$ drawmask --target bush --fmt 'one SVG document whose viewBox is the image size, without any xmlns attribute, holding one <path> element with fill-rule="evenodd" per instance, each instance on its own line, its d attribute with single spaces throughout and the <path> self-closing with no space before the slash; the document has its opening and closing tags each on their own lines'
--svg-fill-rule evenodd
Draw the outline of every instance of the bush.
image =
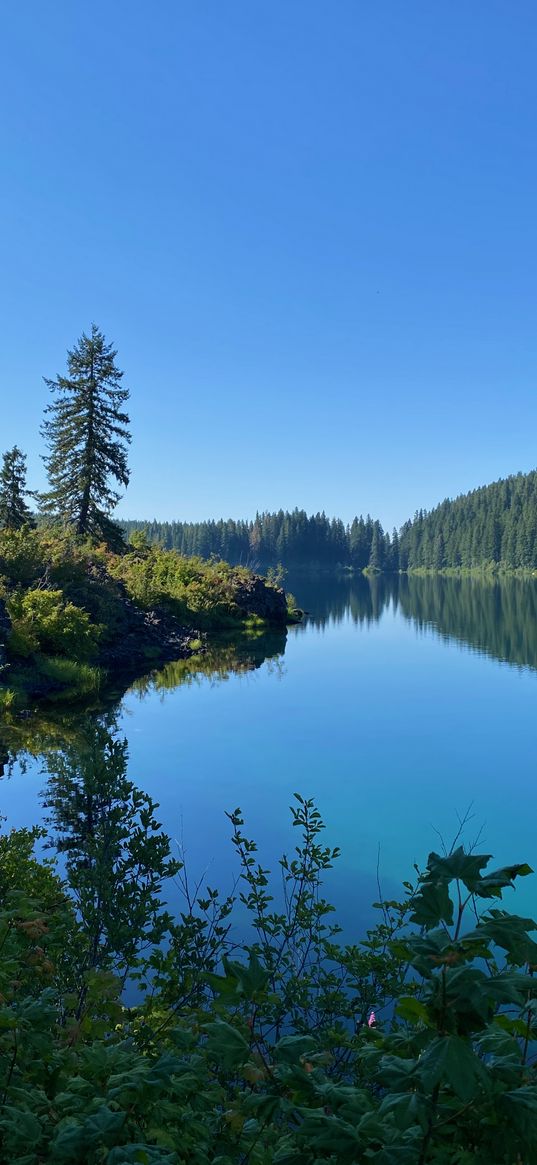
<svg viewBox="0 0 537 1165">
<path fill-rule="evenodd" d="M 4 576 L 12 583 L 18 585 L 29 586 L 36 583 L 46 569 L 46 556 L 38 530 L 25 526 L 18 530 L 4 529 L 0 530 L 0 576 Z"/>
<path fill-rule="evenodd" d="M 167 610 L 176 617 L 186 622 L 194 622 L 199 627 L 216 629 L 242 625 L 244 619 L 235 602 L 238 587 L 251 576 L 248 570 L 216 560 L 204 560 L 198 557 L 185 557 L 175 552 L 144 544 L 137 549 L 119 557 L 110 556 L 109 571 L 123 582 L 131 599 L 145 608 L 158 607 Z"/>
<path fill-rule="evenodd" d="M 35 589 L 24 592 L 16 592 L 7 599 L 6 606 L 12 625 L 12 631 L 8 645 L 12 655 L 26 657 L 38 652 L 59 656 L 65 656 L 77 661 L 87 660 L 95 652 L 100 632 L 99 628 L 92 626 L 89 616 L 85 611 L 71 603 L 65 602 L 61 591 Z"/>
<path fill-rule="evenodd" d="M 293 821 L 301 836 L 293 859 L 281 858 L 284 893 L 278 904 L 237 809 L 231 816 L 234 845 L 240 861 L 241 912 L 249 914 L 254 937 L 232 947 L 229 931 L 235 903 L 208 889 L 194 902 L 184 879 L 185 908 L 176 922 L 158 909 L 160 882 L 177 871 L 154 816 L 156 806 L 124 779 L 125 749 L 101 731 L 73 767 L 64 752 L 50 784 L 55 826 L 61 828 L 73 906 L 69 908 L 60 879 L 50 869 L 40 883 L 39 865 L 29 852 L 32 834 L 12 835 L 0 848 L 0 1161 L 27 1165 L 152 1163 L 156 1165 L 397 1165 L 529 1165 L 537 1159 L 537 1077 L 533 1052 L 537 1034 L 534 921 L 509 914 L 498 905 L 504 889 L 531 871 L 523 864 L 488 872 L 490 857 L 455 849 L 443 855 L 432 854 L 416 886 L 407 885 L 403 903 L 380 902 L 381 922 L 353 946 L 340 943 L 320 883 L 338 853 L 321 844 L 322 821 L 312 802 L 297 798 Z M 121 1002 L 121 985 L 129 968 L 139 980 L 138 1000 L 128 1009 Z M 145 953 L 147 945 L 166 934 L 167 942 Z"/>
</svg>

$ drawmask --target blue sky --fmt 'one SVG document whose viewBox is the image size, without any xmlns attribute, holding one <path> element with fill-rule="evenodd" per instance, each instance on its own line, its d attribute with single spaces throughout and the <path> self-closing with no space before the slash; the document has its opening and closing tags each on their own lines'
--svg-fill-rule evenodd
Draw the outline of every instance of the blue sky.
<svg viewBox="0 0 537 1165">
<path fill-rule="evenodd" d="M 182 0 L 21 2 L 4 7 L 0 51 L 0 279 L 2 449 L 16 442 L 28 452 L 32 486 L 44 485 L 38 429 L 47 394 L 41 379 L 64 369 L 65 350 L 94 319 L 116 344 L 132 395 L 132 484 L 118 512 L 128 516 L 195 519 L 212 516 L 251 516 L 258 509 L 301 506 L 344 517 L 369 510 L 388 527 L 444 497 L 537 464 L 537 69 L 537 10 L 531 2 L 394 0 Z"/>
</svg>

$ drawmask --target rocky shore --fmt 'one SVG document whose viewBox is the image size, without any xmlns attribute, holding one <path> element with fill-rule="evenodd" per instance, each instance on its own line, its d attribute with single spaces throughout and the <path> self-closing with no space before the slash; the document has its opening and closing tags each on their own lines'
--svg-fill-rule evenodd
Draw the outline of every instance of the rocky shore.
<svg viewBox="0 0 537 1165">
<path fill-rule="evenodd" d="M 177 660 L 185 659 L 205 649 L 208 634 L 195 625 L 195 613 L 189 626 L 163 608 L 144 609 L 130 598 L 122 581 L 114 578 L 100 565 L 93 563 L 81 586 L 79 581 L 65 587 L 66 598 L 87 610 L 93 622 L 101 627 L 98 653 L 92 663 L 103 671 L 105 682 L 113 685 L 116 679 L 139 676 L 153 668 Z M 252 574 L 238 581 L 233 596 L 233 605 L 236 610 L 238 634 L 248 620 L 260 621 L 269 628 L 284 630 L 290 619 L 284 589 L 269 586 L 261 576 Z M 0 684 L 9 688 L 12 683 L 30 697 L 38 700 L 53 695 L 58 685 L 29 660 L 10 659 L 6 646 L 11 629 L 10 619 L 4 602 L 0 599 Z"/>
</svg>

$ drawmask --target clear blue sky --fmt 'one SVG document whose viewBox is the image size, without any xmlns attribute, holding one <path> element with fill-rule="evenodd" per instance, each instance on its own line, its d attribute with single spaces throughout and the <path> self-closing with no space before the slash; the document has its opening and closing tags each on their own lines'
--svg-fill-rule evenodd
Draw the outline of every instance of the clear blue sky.
<svg viewBox="0 0 537 1165">
<path fill-rule="evenodd" d="M 22 0 L 3 6 L 0 54 L 0 263 L 2 449 L 16 442 L 28 452 L 32 485 L 44 485 L 38 429 L 47 393 L 40 378 L 63 370 L 66 349 L 94 319 L 116 344 L 132 395 L 132 483 L 119 513 L 139 517 L 251 516 L 258 509 L 301 506 L 344 517 L 369 510 L 388 527 L 444 497 L 537 463 L 537 8 L 527 0 L 421 0 L 158 0 L 158 4 L 133 0 Z"/>
</svg>

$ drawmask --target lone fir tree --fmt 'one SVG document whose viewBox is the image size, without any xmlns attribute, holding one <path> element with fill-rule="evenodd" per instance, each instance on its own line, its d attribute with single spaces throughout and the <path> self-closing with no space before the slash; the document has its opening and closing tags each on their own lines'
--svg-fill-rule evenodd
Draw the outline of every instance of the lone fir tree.
<svg viewBox="0 0 537 1165">
<path fill-rule="evenodd" d="M 123 544 L 122 530 L 110 517 L 121 495 L 113 486 L 113 481 L 126 489 L 129 479 L 127 447 L 130 442 L 129 417 L 123 408 L 129 396 L 129 391 L 121 386 L 123 374 L 115 364 L 116 352 L 96 325 L 92 325 L 91 335 L 83 334 L 75 346 L 67 355 L 67 376 L 58 375 L 55 380 L 43 379 L 56 398 L 46 409 L 42 432 L 51 452 L 44 458 L 51 487 L 42 500 L 43 513 L 74 527 L 77 533 L 103 539 L 110 546 L 117 547 Z"/>
<path fill-rule="evenodd" d="M 26 498 L 35 496 L 26 487 L 26 457 L 18 447 L 14 446 L 11 450 L 4 452 L 0 474 L 0 527 L 7 529 L 19 529 L 25 525 L 35 525 L 33 516 L 26 502 Z"/>
</svg>

